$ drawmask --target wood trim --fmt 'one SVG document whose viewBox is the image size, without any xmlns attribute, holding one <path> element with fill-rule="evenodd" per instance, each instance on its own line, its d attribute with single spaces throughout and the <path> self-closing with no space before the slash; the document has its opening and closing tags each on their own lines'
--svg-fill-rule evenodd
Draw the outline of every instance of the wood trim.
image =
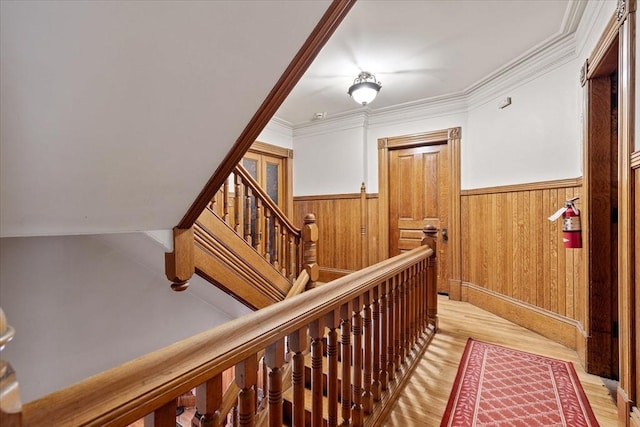
<svg viewBox="0 0 640 427">
<path fill-rule="evenodd" d="M 288 158 L 293 158 L 293 150 L 286 148 L 266 143 L 259 141 L 255 141 L 247 151 L 250 152 L 254 152 L 260 154 L 267 154 L 271 155 L 275 157 Z"/>
<path fill-rule="evenodd" d="M 626 19 L 621 19 L 619 49 L 619 86 L 618 90 L 619 102 L 618 125 L 619 131 L 618 205 L 618 302 L 619 330 L 627 332 L 619 335 L 619 346 L 620 386 L 629 397 L 629 401 L 618 400 L 618 420 L 628 423 L 632 400 L 637 402 L 640 390 L 636 390 L 637 363 L 635 350 L 638 338 L 637 333 L 633 333 L 638 309 L 635 305 L 634 296 L 634 268 L 636 252 L 635 243 L 633 177 L 631 171 L 631 156 L 634 148 L 635 90 L 636 13 L 629 13 L 627 8 Z"/>
<path fill-rule="evenodd" d="M 316 195 L 300 196 L 296 196 L 292 199 L 296 202 L 309 201 L 341 200 L 346 199 L 360 199 L 361 195 L 360 193 L 345 193 L 341 194 Z"/>
<path fill-rule="evenodd" d="M 255 141 L 247 151 L 258 154 L 264 154 L 282 159 L 284 171 L 283 175 L 284 181 L 283 185 L 285 194 L 284 208 L 283 211 L 287 216 L 291 216 L 293 213 L 293 157 L 294 155 L 293 150 L 259 141 Z"/>
<path fill-rule="evenodd" d="M 293 201 L 297 202 L 314 201 L 339 200 L 353 199 L 357 199 L 361 198 L 361 193 L 344 193 L 342 194 L 335 194 L 317 195 L 297 196 L 293 197 Z M 379 198 L 378 193 L 377 193 L 366 193 L 366 200 Z"/>
<path fill-rule="evenodd" d="M 416 134 L 378 139 L 379 208 L 378 225 L 379 231 L 378 235 L 380 259 L 388 258 L 389 252 L 389 150 L 441 143 L 446 141 L 449 147 L 450 169 L 450 206 L 449 229 L 451 238 L 448 243 L 450 249 L 449 266 L 450 299 L 460 299 L 459 290 L 462 277 L 461 246 L 461 221 L 460 184 L 460 154 L 461 128 L 457 127 Z"/>
<path fill-rule="evenodd" d="M 640 168 L 640 151 L 636 151 L 631 154 L 630 165 L 630 166 L 632 169 L 636 169 Z"/>
<path fill-rule="evenodd" d="M 275 203 L 268 195 L 266 192 L 259 184 L 241 164 L 238 164 L 234 170 L 252 190 L 255 196 L 260 198 L 263 204 L 271 210 L 273 215 L 283 224 L 287 227 L 288 231 L 292 234 L 300 235 L 301 229 L 295 226 L 282 210 Z"/>
<path fill-rule="evenodd" d="M 435 253 L 425 245 L 411 251 L 362 270 L 335 282 L 333 286 L 323 286 L 221 325 L 101 373 L 24 405 L 22 414 L 24 426 L 50 425 L 54 419 L 56 425 L 91 425 L 95 426 L 128 425 L 202 383 L 249 358 L 255 358 L 257 353 L 286 336 L 307 326 L 314 321 L 339 312 L 340 307 L 348 305 L 388 280 L 397 280 L 398 276 L 420 264 L 424 265 L 428 257 Z M 391 401 L 383 399 L 383 405 L 393 405 Z M 430 324 L 427 333 L 432 335 L 433 329 Z M 83 404 L 77 405 L 80 397 Z"/>
<path fill-rule="evenodd" d="M 320 275 L 319 282 L 327 283 L 345 276 L 354 272 L 353 270 L 349 270 L 339 269 L 334 268 L 320 267 Z"/>
<path fill-rule="evenodd" d="M 587 80 L 597 76 L 595 73 L 598 68 L 606 58 L 618 35 L 618 31 L 621 23 L 617 20 L 615 13 L 610 19 L 594 50 L 587 61 Z"/>
<path fill-rule="evenodd" d="M 581 328 L 580 322 L 576 320 L 551 312 L 527 303 L 498 293 L 468 282 L 462 282 L 463 299 L 476 306 L 486 310 L 566 346 L 572 349 L 576 349 L 576 338 Z"/>
<path fill-rule="evenodd" d="M 572 187 L 581 187 L 583 180 L 581 177 L 567 179 L 546 181 L 499 186 L 465 190 L 461 190 L 461 196 L 481 195 L 490 194 L 494 194 L 512 192 L 531 191 L 553 189 Z"/>
<path fill-rule="evenodd" d="M 257 111 L 209 180 L 177 226 L 182 229 L 190 228 L 196 221 L 216 192 L 253 143 L 306 71 L 322 48 L 351 8 L 355 4 L 355 0 L 334 0 L 312 32 Z"/>
</svg>

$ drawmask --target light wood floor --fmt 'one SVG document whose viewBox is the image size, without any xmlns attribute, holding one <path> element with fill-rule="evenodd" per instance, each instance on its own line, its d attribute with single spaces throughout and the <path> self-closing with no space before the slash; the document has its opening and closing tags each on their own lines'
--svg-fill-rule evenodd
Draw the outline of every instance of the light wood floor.
<svg viewBox="0 0 640 427">
<path fill-rule="evenodd" d="M 467 303 L 452 301 L 445 297 L 440 296 L 438 309 L 439 321 L 439 330 L 407 384 L 400 397 L 383 425 L 405 427 L 418 426 L 422 427 L 439 426 L 466 342 L 469 337 L 555 358 L 572 361 L 595 414 L 602 427 L 612 427 L 617 425 L 616 407 L 599 377 L 585 373 L 578 360 L 576 353 L 572 350 L 501 318 Z"/>
</svg>

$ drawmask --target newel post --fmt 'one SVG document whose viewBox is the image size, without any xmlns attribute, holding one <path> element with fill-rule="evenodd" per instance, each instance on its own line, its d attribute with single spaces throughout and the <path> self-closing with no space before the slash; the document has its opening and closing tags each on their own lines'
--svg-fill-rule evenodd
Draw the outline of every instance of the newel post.
<svg viewBox="0 0 640 427">
<path fill-rule="evenodd" d="M 309 280 L 306 287 L 306 291 L 314 288 L 319 277 L 319 267 L 317 263 L 317 252 L 318 230 L 316 223 L 316 218 L 314 214 L 310 213 L 304 217 L 304 225 L 302 230 L 303 250 L 303 267 L 307 272 L 309 276 Z"/>
<path fill-rule="evenodd" d="M 19 388 L 15 373 L 11 365 L 0 358 L 0 424 L 4 427 L 18 427 L 22 425 L 22 406 L 19 394 Z M 14 329 L 8 325 L 3 311 L 0 307 L 0 352 L 4 347 L 14 336 Z"/>
<path fill-rule="evenodd" d="M 174 248 L 172 253 L 165 253 L 165 270 L 167 278 L 172 282 L 171 288 L 175 291 L 181 291 L 186 290 L 189 285 L 188 282 L 195 272 L 194 247 L 194 231 L 193 227 L 186 229 L 182 229 L 175 227 L 173 231 Z"/>
<path fill-rule="evenodd" d="M 429 321 L 429 326 L 434 328 L 434 333 L 438 329 L 437 306 L 437 230 L 435 226 L 431 225 L 426 225 L 423 231 L 425 236 L 422 241 L 422 245 L 428 245 L 433 251 L 433 255 L 427 259 L 427 314 Z"/>
</svg>

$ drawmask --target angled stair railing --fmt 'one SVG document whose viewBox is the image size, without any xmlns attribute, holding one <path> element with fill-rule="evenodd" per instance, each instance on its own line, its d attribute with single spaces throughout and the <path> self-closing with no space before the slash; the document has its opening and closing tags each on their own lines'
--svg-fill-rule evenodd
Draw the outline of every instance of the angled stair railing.
<svg viewBox="0 0 640 427">
<path fill-rule="evenodd" d="M 302 253 L 300 249 L 302 238 L 301 229 L 296 227 L 287 217 L 267 193 L 242 165 L 237 165 L 229 179 L 225 182 L 216 195 L 208 205 L 208 209 L 219 217 L 272 265 L 275 269 L 292 282 L 302 269 Z"/>
<path fill-rule="evenodd" d="M 222 325 L 104 372 L 74 385 L 23 405 L 20 412 L 0 414 L 3 425 L 28 426 L 54 425 L 61 426 L 124 426 L 145 417 L 145 425 L 166 426 L 175 425 L 176 401 L 180 395 L 196 387 L 197 412 L 202 416 L 195 425 L 222 425 L 230 404 L 223 409 L 222 374 L 226 370 L 235 366 L 235 382 L 238 387 L 236 420 L 239 426 L 254 426 L 262 414 L 257 413 L 258 356 L 263 350 L 269 372 L 266 386 L 268 426 L 283 425 L 282 373 L 285 357 L 285 339 L 291 352 L 293 395 L 292 413 L 286 416 L 301 426 L 308 415 L 315 426 L 325 422 L 331 427 L 341 423 L 356 426 L 378 426 L 384 419 L 437 329 L 437 301 L 434 239 L 427 236 L 420 247 Z M 311 391 L 305 391 L 304 354 L 308 350 L 311 354 Z M 328 362 L 326 372 L 322 369 L 323 340 L 326 344 Z M 305 410 L 305 393 L 311 393 L 310 407 Z M 341 375 L 338 383 L 338 358 L 341 363 Z M 327 390 L 323 390 L 323 374 L 327 379 Z"/>
<path fill-rule="evenodd" d="M 173 282 L 173 290 L 185 290 L 191 276 L 196 273 L 255 309 L 263 308 L 284 299 L 297 282 L 302 271 L 306 272 L 307 281 L 302 290 L 313 288 L 320 272 L 316 260 L 316 245 L 318 234 L 313 214 L 307 215 L 302 229 L 295 227 L 282 211 L 243 167 L 238 165 L 198 218 L 194 226 L 187 230 L 174 229 L 174 251 L 166 256 L 167 277 Z"/>
</svg>

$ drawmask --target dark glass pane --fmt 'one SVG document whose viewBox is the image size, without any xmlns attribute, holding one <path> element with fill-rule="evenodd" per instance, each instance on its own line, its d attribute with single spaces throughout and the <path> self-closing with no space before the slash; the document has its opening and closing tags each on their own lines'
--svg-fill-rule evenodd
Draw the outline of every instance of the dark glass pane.
<svg viewBox="0 0 640 427">
<path fill-rule="evenodd" d="M 279 182 L 279 165 L 272 163 L 267 163 L 266 191 L 272 200 L 277 204 L 279 203 L 279 196 L 278 192 Z"/>
<path fill-rule="evenodd" d="M 258 161 L 253 159 L 244 158 L 243 161 L 243 165 L 244 167 L 255 180 L 258 180 Z"/>
</svg>

